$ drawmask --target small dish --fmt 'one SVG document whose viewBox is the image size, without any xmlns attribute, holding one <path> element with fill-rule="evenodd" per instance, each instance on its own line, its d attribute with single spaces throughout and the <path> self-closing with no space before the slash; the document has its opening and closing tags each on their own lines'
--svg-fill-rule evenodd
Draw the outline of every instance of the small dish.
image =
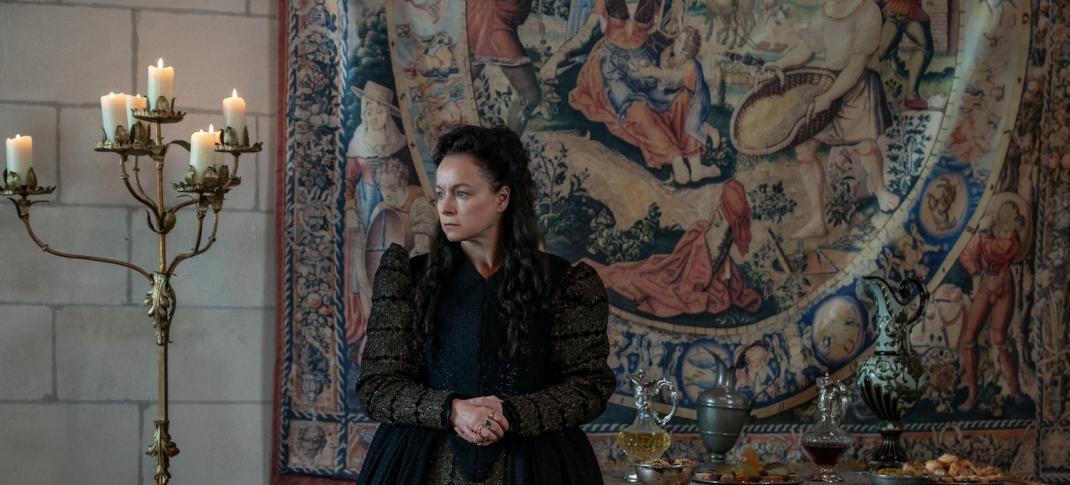
<svg viewBox="0 0 1070 485">
<path fill-rule="evenodd" d="M 655 465 L 642 463 L 635 465 L 636 472 L 640 483 L 647 485 L 686 485 L 691 483 L 695 470 L 696 464 L 680 465 Z"/>
</svg>

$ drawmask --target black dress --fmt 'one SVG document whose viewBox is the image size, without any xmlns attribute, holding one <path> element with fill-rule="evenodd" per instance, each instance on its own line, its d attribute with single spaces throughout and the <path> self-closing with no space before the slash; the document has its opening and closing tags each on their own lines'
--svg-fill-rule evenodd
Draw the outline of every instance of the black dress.
<svg viewBox="0 0 1070 485">
<path fill-rule="evenodd" d="M 573 267 L 560 257 L 541 254 L 554 291 L 552 314 L 533 326 L 525 340 L 529 350 L 523 358 L 504 360 L 497 355 L 504 338 L 505 323 L 498 313 L 497 287 L 502 278 L 500 272 L 485 280 L 465 257 L 452 272 L 436 313 L 434 343 L 429 357 L 416 346 L 413 323 L 413 279 L 422 275 L 426 257 L 409 258 L 401 246 L 393 246 L 385 253 L 374 281 L 372 310 L 357 392 L 364 413 L 381 424 L 366 455 L 357 484 L 574 484 L 602 484 L 601 472 L 589 441 L 578 426 L 600 416 L 614 387 L 614 375 L 606 362 L 609 350 L 606 328 L 608 312 L 605 290 L 595 271 L 584 263 Z M 447 417 L 452 400 L 491 395 L 500 397 L 511 428 L 503 439 L 485 448 L 468 443 L 453 432 Z"/>
</svg>

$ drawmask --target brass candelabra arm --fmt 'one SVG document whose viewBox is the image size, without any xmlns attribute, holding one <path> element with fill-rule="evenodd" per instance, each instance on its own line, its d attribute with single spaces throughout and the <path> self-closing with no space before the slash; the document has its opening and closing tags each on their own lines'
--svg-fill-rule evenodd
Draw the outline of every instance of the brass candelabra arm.
<svg viewBox="0 0 1070 485">
<path fill-rule="evenodd" d="M 136 187 L 131 183 L 129 174 L 127 170 L 128 155 L 124 153 L 120 155 L 120 177 L 131 196 L 140 203 L 148 208 L 152 214 L 156 216 L 158 226 L 161 218 L 159 209 L 155 202 L 153 202 L 145 192 L 140 181 L 138 162 L 138 158 L 136 155 L 134 164 L 135 180 Z"/>
<path fill-rule="evenodd" d="M 65 258 L 106 263 L 120 266 L 136 272 L 140 274 L 150 281 L 152 280 L 152 276 L 146 271 L 138 266 L 128 262 L 107 258 L 59 251 L 52 248 L 38 237 L 32 227 L 30 220 L 29 210 L 32 205 L 43 201 L 32 201 L 24 196 L 19 198 L 8 197 L 15 204 L 20 219 L 23 223 L 30 237 L 44 252 Z"/>
<path fill-rule="evenodd" d="M 140 157 L 135 157 L 133 166 L 134 178 L 138 192 L 143 198 L 149 199 L 149 195 L 145 191 L 142 184 L 140 176 Z"/>
<path fill-rule="evenodd" d="M 222 195 L 201 195 L 197 211 L 198 227 L 194 245 L 191 251 L 177 255 L 168 267 L 167 272 L 168 275 L 174 274 L 175 270 L 181 262 L 199 255 L 209 250 L 213 246 L 216 239 L 219 224 L 220 212 L 222 208 Z M 206 243 L 202 248 L 204 223 L 209 205 L 211 205 L 213 214 L 213 222 L 211 231 Z"/>
<path fill-rule="evenodd" d="M 233 153 L 234 161 L 234 166 L 232 176 L 226 177 L 223 182 L 222 192 L 226 193 L 232 186 L 240 184 L 240 177 L 237 177 L 239 167 L 240 159 L 240 153 Z M 220 196 L 220 202 L 222 202 L 222 196 Z"/>
<path fill-rule="evenodd" d="M 199 198 L 191 196 L 186 200 L 179 203 L 173 207 L 167 210 L 167 211 L 172 213 L 176 213 L 189 206 L 194 205 L 199 203 Z"/>
</svg>

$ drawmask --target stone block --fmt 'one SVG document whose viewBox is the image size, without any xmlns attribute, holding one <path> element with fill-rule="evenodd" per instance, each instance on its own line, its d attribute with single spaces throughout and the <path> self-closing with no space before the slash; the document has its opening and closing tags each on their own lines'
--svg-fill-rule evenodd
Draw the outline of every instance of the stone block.
<svg viewBox="0 0 1070 485">
<path fill-rule="evenodd" d="M 276 124 L 277 117 L 258 117 L 258 132 L 259 138 L 263 143 L 263 149 L 258 155 L 259 184 L 258 188 L 259 196 L 259 209 L 266 211 L 275 211 L 275 205 L 277 185 L 276 169 L 277 165 Z"/>
<path fill-rule="evenodd" d="M 128 270 L 119 266 L 86 261 L 78 261 L 43 253 L 29 237 L 15 211 L 9 208 L 0 212 L 0 247 L 5 248 L 3 273 L 8 277 L 0 278 L 0 301 L 48 304 L 115 304 L 126 297 Z M 30 212 L 32 227 L 39 238 L 55 250 L 124 260 L 128 257 L 127 242 L 129 235 L 127 210 L 121 209 L 35 205 Z"/>
<path fill-rule="evenodd" d="M 0 468 L 4 483 L 44 485 L 75 483 L 82 485 L 110 485 L 136 483 L 144 442 L 138 434 L 140 412 L 135 404 L 83 404 L 53 403 L 49 404 L 0 404 Z M 222 482 L 186 482 L 191 483 L 226 483 Z"/>
<path fill-rule="evenodd" d="M 264 17 L 215 16 L 153 12 L 142 12 L 139 17 L 138 29 L 139 35 L 138 58 L 135 70 L 139 90 L 145 91 L 148 64 L 155 65 L 159 57 L 175 69 L 174 94 L 178 108 L 185 110 L 193 108 L 221 112 L 223 98 L 231 95 L 233 88 L 246 100 L 249 112 L 264 113 L 274 109 L 274 91 L 272 87 L 276 75 L 274 58 L 276 49 L 275 20 Z"/>
<path fill-rule="evenodd" d="M 183 295 L 178 294 L 179 305 L 172 326 L 169 350 L 169 384 L 171 400 L 184 401 L 271 401 L 274 355 L 274 315 L 272 310 L 244 310 L 183 308 Z M 69 307 L 57 312 L 57 357 L 59 392 L 61 398 L 75 400 L 155 400 L 157 391 L 157 351 L 151 322 L 139 306 L 125 307 Z"/>
<path fill-rule="evenodd" d="M 0 7 L 0 67 L 0 99 L 47 101 L 57 101 L 71 103 L 99 103 L 99 98 L 110 91 L 119 92 L 131 90 L 132 25 L 131 12 L 124 10 L 67 6 L 2 3 Z"/>
<path fill-rule="evenodd" d="M 271 436 L 271 404 L 259 404 L 171 404 L 170 409 L 170 433 L 181 453 L 171 461 L 171 470 L 175 483 L 253 485 L 269 483 Z M 154 406 L 147 409 L 143 417 L 142 442 L 151 439 L 157 412 Z M 151 485 L 153 465 L 151 457 L 142 456 L 143 484 Z"/>
<path fill-rule="evenodd" d="M 5 400 L 37 400 L 47 397 L 52 393 L 53 373 L 53 351 L 52 312 L 47 307 L 35 306 L 0 305 L 0 352 L 0 392 Z"/>
<path fill-rule="evenodd" d="M 86 401 L 121 400 L 155 400 L 157 393 L 157 357 L 151 322 L 139 306 L 124 307 L 68 307 L 56 311 L 56 354 L 58 398 L 65 400 Z"/>
<path fill-rule="evenodd" d="M 172 10 L 195 10 L 203 12 L 215 12 L 228 13 L 245 12 L 245 0 L 94 0 L 93 5 L 103 5 L 126 6 L 142 9 L 165 8 Z"/>
<path fill-rule="evenodd" d="M 250 14 L 259 15 L 277 16 L 278 12 L 278 2 L 273 0 L 250 0 Z"/>
<path fill-rule="evenodd" d="M 272 214 L 228 211 L 225 207 L 222 212 L 216 242 L 207 252 L 181 263 L 172 282 L 181 304 L 214 307 L 265 307 L 274 305 L 274 220 Z M 184 238 L 175 237 L 170 244 L 169 259 L 178 253 L 191 251 L 196 231 L 195 218 L 180 218 L 172 234 L 185 234 Z M 133 251 L 135 259 L 141 261 L 155 260 L 157 251 L 151 243 L 155 236 L 147 227 L 135 224 L 133 228 Z M 139 287 L 132 289 L 131 301 L 140 301 L 145 292 Z M 213 215 L 209 212 L 205 219 L 205 242 L 210 232 Z"/>
</svg>

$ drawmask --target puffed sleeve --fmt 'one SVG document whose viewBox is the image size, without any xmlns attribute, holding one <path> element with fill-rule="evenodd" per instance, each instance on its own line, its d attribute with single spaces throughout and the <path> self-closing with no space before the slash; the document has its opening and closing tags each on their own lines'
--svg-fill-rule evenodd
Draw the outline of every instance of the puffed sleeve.
<svg viewBox="0 0 1070 485">
<path fill-rule="evenodd" d="M 413 291 L 408 255 L 402 246 L 394 244 L 383 255 L 373 285 L 372 307 L 367 330 L 368 339 L 362 357 L 363 368 L 356 386 L 359 401 L 364 413 L 373 420 L 386 423 L 420 426 L 437 429 L 448 429 L 447 410 L 454 396 L 447 391 L 434 390 L 422 384 L 420 378 L 424 355 L 417 343 L 413 324 L 414 310 L 411 297 Z"/>
<path fill-rule="evenodd" d="M 546 389 L 529 394 L 506 398 L 504 407 L 511 431 L 524 437 L 574 427 L 593 420 L 602 413 L 615 386 L 615 375 L 608 365 L 609 345 L 607 332 L 608 310 L 606 291 L 595 270 L 586 264 L 581 263 L 568 270 L 555 303 L 554 320 L 550 335 L 549 357 L 551 366 L 549 385 Z"/>
</svg>

